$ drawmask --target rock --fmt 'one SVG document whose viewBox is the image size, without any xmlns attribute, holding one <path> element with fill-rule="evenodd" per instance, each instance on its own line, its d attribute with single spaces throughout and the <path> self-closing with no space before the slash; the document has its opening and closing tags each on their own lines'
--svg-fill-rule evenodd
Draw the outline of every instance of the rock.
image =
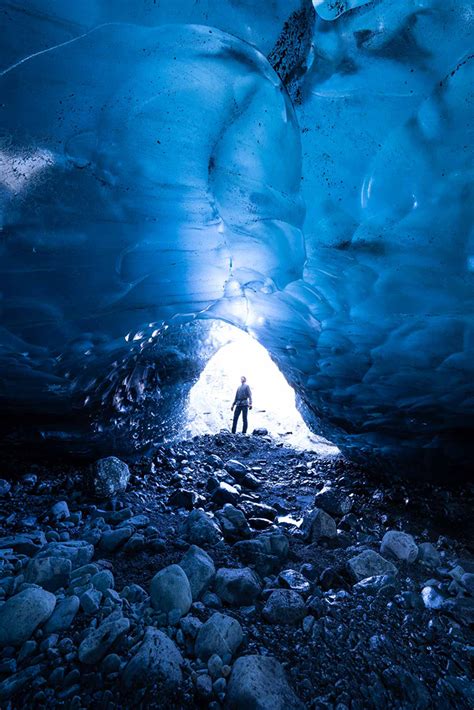
<svg viewBox="0 0 474 710">
<path fill-rule="evenodd" d="M 11 488 L 11 484 L 7 481 L 4 479 L 0 479 L 0 497 L 4 497 L 5 496 L 10 492 Z"/>
<path fill-rule="evenodd" d="M 217 654 L 223 663 L 229 663 L 243 640 L 243 632 L 240 624 L 236 619 L 216 611 L 201 627 L 198 632 L 195 644 L 195 653 L 197 657 L 204 661 L 208 661 L 213 655 Z"/>
<path fill-rule="evenodd" d="M 252 501 L 246 501 L 242 503 L 241 502 L 240 506 L 247 516 L 252 517 L 264 518 L 272 522 L 275 520 L 278 514 L 277 510 L 273 507 L 266 504 Z"/>
<path fill-rule="evenodd" d="M 275 624 L 294 624 L 299 622 L 305 617 L 307 613 L 304 601 L 300 594 L 290 589 L 280 589 L 272 592 L 265 605 L 262 611 L 263 617 L 269 622 Z"/>
<path fill-rule="evenodd" d="M 44 626 L 45 633 L 55 633 L 66 630 L 70 627 L 79 609 L 80 603 L 79 597 L 75 595 L 64 598 L 63 600 L 59 601 L 53 613 Z"/>
<path fill-rule="evenodd" d="M 19 646 L 29 639 L 36 629 L 50 617 L 54 610 L 56 603 L 56 598 L 53 594 L 38 587 L 30 587 L 9 598 L 0 608 L 0 646 Z"/>
<path fill-rule="evenodd" d="M 243 512 L 235 507 L 234 505 L 227 503 L 222 510 L 215 513 L 220 523 L 225 539 L 230 540 L 237 540 L 250 537 L 252 531 Z"/>
<path fill-rule="evenodd" d="M 129 482 L 130 474 L 128 465 L 116 457 L 112 456 L 98 460 L 93 467 L 93 474 L 92 483 L 94 492 L 97 497 L 104 498 L 109 498 L 125 491 Z"/>
<path fill-rule="evenodd" d="M 150 587 L 151 604 L 156 611 L 167 615 L 168 623 L 173 624 L 177 623 L 181 617 L 188 613 L 192 603 L 192 594 L 190 584 L 184 571 L 179 565 L 173 564 L 161 570 L 153 577 Z"/>
<path fill-rule="evenodd" d="M 66 501 L 59 501 L 53 505 L 51 509 L 51 513 L 54 518 L 58 521 L 64 520 L 70 517 L 70 513 L 68 505 Z"/>
<path fill-rule="evenodd" d="M 78 650 L 78 657 L 81 662 L 89 665 L 93 665 L 99 662 L 109 651 L 120 638 L 129 630 L 130 626 L 129 620 L 114 613 L 109 617 L 103 621 L 99 627 L 95 629 L 91 629 L 81 643 Z"/>
<path fill-rule="evenodd" d="M 186 533 L 190 543 L 198 545 L 208 544 L 213 545 L 218 543 L 222 538 L 222 533 L 220 528 L 215 519 L 201 510 L 194 510 L 189 515 L 186 521 Z"/>
<path fill-rule="evenodd" d="M 470 598 L 456 597 L 458 598 L 449 598 L 445 600 L 442 606 L 442 610 L 448 613 L 456 619 L 461 624 L 469 627 L 474 624 L 474 599 Z"/>
<path fill-rule="evenodd" d="M 281 572 L 278 577 L 278 580 L 281 586 L 303 594 L 309 593 L 311 586 L 308 580 L 304 576 L 304 575 L 292 569 L 288 569 Z"/>
<path fill-rule="evenodd" d="M 104 592 L 108 589 L 114 589 L 115 583 L 114 576 L 110 570 L 105 569 L 98 572 L 93 575 L 90 580 L 92 585 L 100 592 Z"/>
<path fill-rule="evenodd" d="M 474 574 L 472 573 L 464 573 L 461 578 L 461 583 L 469 594 L 474 597 Z"/>
<path fill-rule="evenodd" d="M 140 689 L 152 686 L 156 683 L 167 691 L 173 690 L 182 682 L 181 664 L 184 662 L 180 652 L 172 640 L 164 633 L 152 627 L 147 627 L 144 638 L 138 649 L 126 666 L 122 674 L 122 684 L 128 690 L 136 688 Z"/>
<path fill-rule="evenodd" d="M 383 538 L 380 549 L 382 555 L 386 554 L 399 560 L 411 563 L 416 560 L 418 553 L 418 548 L 412 536 L 401 531 L 391 530 L 386 533 Z"/>
<path fill-rule="evenodd" d="M 235 663 L 230 676 L 226 697 L 226 709 L 234 710 L 304 710 L 304 706 L 289 685 L 282 666 L 276 659 L 266 656 L 251 655 L 238 658 Z"/>
<path fill-rule="evenodd" d="M 257 576 L 251 569 L 247 568 L 236 569 L 230 568 L 222 568 L 217 571 L 215 582 L 215 591 L 222 600 L 233 606 L 242 606 L 251 605 L 260 593 L 261 589 L 260 583 Z"/>
<path fill-rule="evenodd" d="M 337 525 L 333 518 L 324 511 L 318 508 L 315 508 L 304 516 L 303 521 L 301 526 L 301 530 L 306 539 L 314 542 L 324 538 L 334 538 L 337 534 Z"/>
<path fill-rule="evenodd" d="M 395 577 L 390 575 L 378 575 L 376 576 L 368 577 L 353 585 L 353 590 L 356 592 L 360 592 L 372 595 L 378 594 L 380 592 L 392 593 L 395 591 L 396 583 Z"/>
<path fill-rule="evenodd" d="M 191 590 L 193 602 L 197 600 L 203 592 L 207 590 L 215 575 L 215 567 L 212 558 L 203 550 L 196 545 L 192 545 L 179 563 L 188 578 Z"/>
<path fill-rule="evenodd" d="M 241 486 L 250 490 L 257 490 L 261 486 L 261 482 L 255 475 L 251 473 L 247 473 L 243 478 L 239 480 Z"/>
<path fill-rule="evenodd" d="M 85 613 L 91 615 L 95 614 L 99 610 L 101 601 L 103 596 L 102 592 L 93 588 L 86 591 L 82 594 L 80 598 L 80 602 L 81 606 Z"/>
<path fill-rule="evenodd" d="M 265 428 L 255 428 L 252 433 L 252 435 L 257 436 L 267 436 L 268 434 L 268 430 Z"/>
<path fill-rule="evenodd" d="M 227 503 L 234 504 L 238 502 L 240 495 L 238 490 L 233 486 L 223 481 L 221 481 L 217 487 L 213 491 L 211 497 L 212 501 L 217 504 L 220 505 Z"/>
<path fill-rule="evenodd" d="M 179 488 L 172 493 L 169 497 L 167 503 L 170 506 L 176 508 L 183 508 L 187 510 L 192 510 L 197 502 L 197 495 L 194 491 L 181 488 Z"/>
<path fill-rule="evenodd" d="M 15 693 L 17 693 L 28 684 L 29 686 L 36 677 L 40 675 L 43 667 L 39 664 L 35 664 L 7 678 L 0 683 L 0 700 L 1 702 L 9 700 Z"/>
<path fill-rule="evenodd" d="M 347 567 L 355 582 L 358 582 L 368 577 L 372 577 L 382 575 L 390 575 L 395 576 L 398 572 L 396 567 L 377 553 L 371 550 L 366 550 L 351 559 L 347 563 Z"/>
<path fill-rule="evenodd" d="M 17 553 L 32 556 L 39 552 L 46 544 L 46 537 L 42 531 L 36 531 L 31 533 L 24 533 L 0 538 L 0 549 L 11 549 Z"/>
<path fill-rule="evenodd" d="M 230 460 L 225 463 L 224 467 L 226 471 L 227 471 L 238 481 L 244 477 L 248 471 L 248 467 L 243 464 L 237 460 Z"/>
<path fill-rule="evenodd" d="M 206 457 L 205 462 L 215 469 L 219 469 L 223 468 L 224 464 L 222 460 L 218 455 L 214 454 L 210 454 Z"/>
<path fill-rule="evenodd" d="M 90 562 L 94 554 L 94 546 L 82 540 L 73 540 L 64 542 L 51 542 L 36 555 L 36 559 L 42 559 L 48 557 L 52 557 L 65 558 L 70 560 L 72 565 L 72 570 Z"/>
<path fill-rule="evenodd" d="M 101 549 L 107 552 L 113 552 L 126 542 L 133 534 L 133 527 L 120 527 L 113 530 L 104 531 L 99 545 Z"/>
<path fill-rule="evenodd" d="M 66 588 L 69 584 L 72 567 L 72 562 L 68 559 L 60 557 L 48 557 L 40 559 L 35 558 L 29 561 L 26 569 L 25 578 L 27 582 L 41 586 L 48 591 L 53 592 L 62 587 Z"/>
<path fill-rule="evenodd" d="M 432 543 L 427 542 L 425 543 L 421 543 L 418 547 L 418 552 L 417 561 L 427 566 L 434 568 L 438 567 L 441 563 L 441 559 L 439 553 Z"/>
<path fill-rule="evenodd" d="M 135 554 L 141 551 L 145 548 L 146 542 L 144 535 L 134 533 L 125 544 L 122 549 L 125 554 L 130 555 Z"/>
<path fill-rule="evenodd" d="M 331 487 L 325 487 L 316 494 L 314 503 L 316 507 L 321 509 L 330 515 L 340 518 L 351 511 L 353 503 L 351 498 Z"/>
<path fill-rule="evenodd" d="M 278 532 L 267 532 L 259 535 L 252 540 L 247 540 L 236 543 L 233 547 L 234 552 L 244 564 L 254 565 L 258 573 L 262 576 L 278 572 L 288 555 L 289 549 L 289 545 L 287 537 L 283 534 Z"/>
<path fill-rule="evenodd" d="M 445 600 L 445 596 L 440 593 L 436 588 L 428 585 L 423 588 L 421 594 L 423 602 L 426 608 L 436 610 L 442 608 Z"/>
</svg>

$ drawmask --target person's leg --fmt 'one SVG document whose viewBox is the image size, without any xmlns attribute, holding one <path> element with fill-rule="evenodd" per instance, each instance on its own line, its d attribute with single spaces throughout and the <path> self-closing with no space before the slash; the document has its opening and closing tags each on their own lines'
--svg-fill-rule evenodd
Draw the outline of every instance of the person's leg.
<svg viewBox="0 0 474 710">
<path fill-rule="evenodd" d="M 241 411 L 241 407 L 237 405 L 234 410 L 233 422 L 232 429 L 232 433 L 236 433 L 237 424 L 239 416 Z"/>
<path fill-rule="evenodd" d="M 243 423 L 243 428 L 242 432 L 244 435 L 247 431 L 248 423 L 248 407 L 243 407 L 242 409 Z"/>
</svg>

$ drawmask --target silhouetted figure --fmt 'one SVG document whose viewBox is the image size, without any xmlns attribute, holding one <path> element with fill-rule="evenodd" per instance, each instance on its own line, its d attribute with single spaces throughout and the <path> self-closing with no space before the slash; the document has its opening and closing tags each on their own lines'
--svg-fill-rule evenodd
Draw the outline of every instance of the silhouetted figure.
<svg viewBox="0 0 474 710">
<path fill-rule="evenodd" d="M 244 435 L 247 431 L 248 421 L 248 410 L 252 408 L 252 397 L 250 388 L 248 384 L 246 384 L 246 376 L 241 376 L 241 384 L 237 389 L 234 401 L 232 405 L 231 410 L 235 409 L 232 428 L 232 433 L 236 433 L 237 424 L 240 415 L 242 412 L 243 426 L 242 432 Z"/>
</svg>

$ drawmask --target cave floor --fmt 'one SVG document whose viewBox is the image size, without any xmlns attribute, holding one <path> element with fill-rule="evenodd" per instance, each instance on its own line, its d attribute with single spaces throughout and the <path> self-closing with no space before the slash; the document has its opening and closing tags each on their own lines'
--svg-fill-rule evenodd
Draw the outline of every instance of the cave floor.
<svg viewBox="0 0 474 710">
<path fill-rule="evenodd" d="M 84 610 L 84 601 L 69 628 L 51 635 L 39 627 L 22 647 L 5 646 L 0 652 L 0 707 L 125 707 L 210 707 L 215 710 L 226 705 L 225 681 L 210 686 L 196 680 L 206 674 L 206 665 L 194 656 L 193 644 L 179 626 L 162 627 L 176 643 L 184 657 L 184 681 L 164 698 L 159 682 L 130 694 L 121 684 L 122 671 L 142 637 L 145 624 L 160 625 L 153 617 L 144 615 L 150 583 L 157 571 L 181 560 L 191 541 L 187 520 L 193 507 L 220 514 L 227 499 L 244 512 L 251 529 L 227 529 L 220 543 L 201 543 L 218 569 L 248 565 L 259 572 L 260 594 L 251 604 L 228 604 L 209 591 L 190 608 L 192 617 L 204 623 L 217 609 L 240 621 L 245 638 L 235 655 L 272 655 L 284 666 L 290 685 L 305 707 L 338 710 L 372 708 L 467 708 L 473 706 L 474 611 L 473 588 L 474 558 L 472 505 L 474 496 L 472 487 L 450 489 L 414 482 L 381 482 L 340 456 L 323 458 L 312 452 L 296 451 L 279 445 L 269 437 L 232 435 L 223 432 L 156 448 L 153 454 L 130 464 L 131 475 L 127 490 L 108 500 L 97 500 L 89 490 L 90 467 L 67 464 L 17 466 L 13 474 L 3 473 L 12 489 L 0 496 L 0 536 L 45 533 L 48 541 L 85 540 L 95 544 L 93 561 L 99 569 L 112 571 L 116 595 L 105 592 L 95 608 Z M 355 587 L 346 562 L 368 548 L 380 553 L 380 543 L 387 530 L 399 530 L 414 536 L 417 544 L 432 542 L 440 558 L 430 562 L 393 560 L 397 570 L 395 578 L 380 587 Z M 86 634 L 112 612 L 117 611 L 130 619 L 130 628 L 113 647 L 117 665 L 81 663 L 76 652 Z M 313 508 L 315 495 L 329 483 L 344 511 L 332 514 L 339 526 L 336 536 L 312 540 L 295 524 Z M 11 549 L 0 540 L 0 589 L 5 599 L 25 589 L 25 571 L 33 553 Z M 265 561 L 245 558 L 238 552 L 240 539 L 254 539 L 270 533 L 283 533 L 289 541 L 289 552 Z M 291 625 L 284 609 L 268 613 L 268 601 L 273 589 L 292 588 L 303 599 L 304 613 Z M 137 543 L 109 551 L 100 540 L 105 531 L 126 525 L 129 516 Z M 240 461 L 254 477 L 235 491 L 236 477 L 223 468 L 230 459 Z M 431 586 L 431 599 L 444 601 L 437 609 L 427 607 L 420 592 Z M 59 501 L 66 501 L 69 515 L 54 517 L 50 508 Z M 141 604 L 127 592 L 134 583 L 145 590 Z M 71 585 L 55 591 L 58 597 L 79 592 Z M 303 587 L 299 575 L 280 575 L 285 569 L 304 573 Z M 85 574 L 83 593 L 93 587 Z"/>
</svg>

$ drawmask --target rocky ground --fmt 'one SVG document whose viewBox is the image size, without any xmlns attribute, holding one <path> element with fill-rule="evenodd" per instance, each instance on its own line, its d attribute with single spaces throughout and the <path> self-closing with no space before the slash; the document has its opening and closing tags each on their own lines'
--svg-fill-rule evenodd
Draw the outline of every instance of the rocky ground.
<svg viewBox="0 0 474 710">
<path fill-rule="evenodd" d="M 128 466 L 117 459 L 103 459 L 91 467 L 17 465 L 14 471 L 6 467 L 0 485 L 0 708 L 63 708 L 192 707 L 259 709 L 469 708 L 474 706 L 473 660 L 474 582 L 472 488 L 450 490 L 421 484 L 381 484 L 340 457 L 324 459 L 311 452 L 294 452 L 261 435 L 244 436 L 222 433 L 156 449 L 152 456 Z"/>
</svg>

